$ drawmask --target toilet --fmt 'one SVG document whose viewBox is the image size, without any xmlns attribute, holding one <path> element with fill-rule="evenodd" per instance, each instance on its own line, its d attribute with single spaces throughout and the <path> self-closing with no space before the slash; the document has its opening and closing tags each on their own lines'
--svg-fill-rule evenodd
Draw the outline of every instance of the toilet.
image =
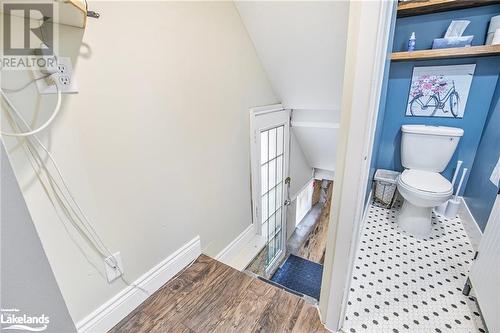
<svg viewBox="0 0 500 333">
<path fill-rule="evenodd" d="M 450 182 L 440 174 L 446 167 L 451 159 L 464 132 L 461 128 L 438 126 L 416 125 L 402 125 L 401 160 L 404 170 L 398 179 L 397 188 L 404 200 L 397 222 L 402 229 L 415 236 L 424 238 L 429 235 L 432 229 L 432 209 L 450 199 L 453 192 L 453 188 Z"/>
</svg>

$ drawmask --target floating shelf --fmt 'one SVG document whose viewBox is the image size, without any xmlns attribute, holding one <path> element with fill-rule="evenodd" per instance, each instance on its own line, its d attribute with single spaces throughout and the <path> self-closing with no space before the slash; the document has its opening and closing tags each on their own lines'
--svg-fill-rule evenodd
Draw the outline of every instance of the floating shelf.
<svg viewBox="0 0 500 333">
<path fill-rule="evenodd" d="M 476 7 L 489 5 L 496 4 L 500 4 L 500 0 L 429 0 L 425 1 L 419 0 L 412 1 L 408 1 L 398 4 L 397 11 L 397 17 L 404 17 L 427 14 L 445 11 Z"/>
<path fill-rule="evenodd" d="M 396 52 L 392 53 L 391 60 L 394 61 L 429 60 L 434 59 L 445 59 L 469 57 L 478 57 L 487 56 L 500 55 L 500 45 L 483 45 L 477 46 L 455 48 L 439 49 L 423 50 L 408 52 Z"/>
</svg>

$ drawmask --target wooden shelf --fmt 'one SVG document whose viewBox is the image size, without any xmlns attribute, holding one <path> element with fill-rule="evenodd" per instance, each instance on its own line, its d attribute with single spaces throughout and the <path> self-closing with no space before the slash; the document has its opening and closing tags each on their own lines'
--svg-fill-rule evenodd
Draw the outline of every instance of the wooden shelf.
<svg viewBox="0 0 500 333">
<path fill-rule="evenodd" d="M 453 58 L 474 57 L 500 55 L 500 45 L 483 45 L 477 46 L 455 48 L 439 49 L 423 50 L 408 52 L 396 52 L 392 53 L 391 60 L 394 61 L 399 61 L 424 60 Z"/>
<path fill-rule="evenodd" d="M 67 25 L 76 27 L 81 28 L 85 28 L 87 20 L 87 13 L 85 4 L 83 0 L 63 0 L 59 1 L 54 1 L 54 13 L 57 14 L 50 18 L 53 23 Z M 37 20 L 41 20 L 42 18 L 41 14 L 30 17 Z M 16 13 L 11 15 L 24 17 L 24 12 Z"/>
<path fill-rule="evenodd" d="M 476 7 L 495 4 L 500 4 L 500 0 L 429 0 L 425 1 L 419 0 L 412 0 L 414 1 L 409 1 L 398 4 L 397 13 L 397 17 L 404 17 L 427 14 L 445 11 Z"/>
</svg>

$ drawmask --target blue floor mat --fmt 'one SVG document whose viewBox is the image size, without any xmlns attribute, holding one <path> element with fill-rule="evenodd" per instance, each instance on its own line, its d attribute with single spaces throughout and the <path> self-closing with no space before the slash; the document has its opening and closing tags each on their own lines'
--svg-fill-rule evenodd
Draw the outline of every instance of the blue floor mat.
<svg viewBox="0 0 500 333">
<path fill-rule="evenodd" d="M 309 296 L 319 300 L 322 277 L 323 266 L 319 264 L 291 254 L 287 259 L 271 278 L 271 281 L 275 282 L 287 288 Z"/>
</svg>

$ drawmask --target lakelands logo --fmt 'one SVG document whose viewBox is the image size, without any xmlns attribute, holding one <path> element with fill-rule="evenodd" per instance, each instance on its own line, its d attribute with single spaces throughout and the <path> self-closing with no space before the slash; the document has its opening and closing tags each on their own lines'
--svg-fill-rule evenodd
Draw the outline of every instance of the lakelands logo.
<svg viewBox="0 0 500 333">
<path fill-rule="evenodd" d="M 55 18 L 54 4 L 49 2 L 25 3 L 2 1 L 2 10 L 4 14 L 3 25 L 3 47 L 0 68 L 11 69 L 15 69 L 42 68 L 51 66 L 48 62 L 54 61 L 54 45 L 56 24 L 52 24 Z"/>
<path fill-rule="evenodd" d="M 25 314 L 21 314 L 19 309 L 0 309 L 0 323 L 1 327 L 0 330 L 23 330 L 35 332 L 40 332 L 46 330 L 50 321 L 49 317 L 43 314 L 36 316 L 32 316 Z"/>
</svg>

